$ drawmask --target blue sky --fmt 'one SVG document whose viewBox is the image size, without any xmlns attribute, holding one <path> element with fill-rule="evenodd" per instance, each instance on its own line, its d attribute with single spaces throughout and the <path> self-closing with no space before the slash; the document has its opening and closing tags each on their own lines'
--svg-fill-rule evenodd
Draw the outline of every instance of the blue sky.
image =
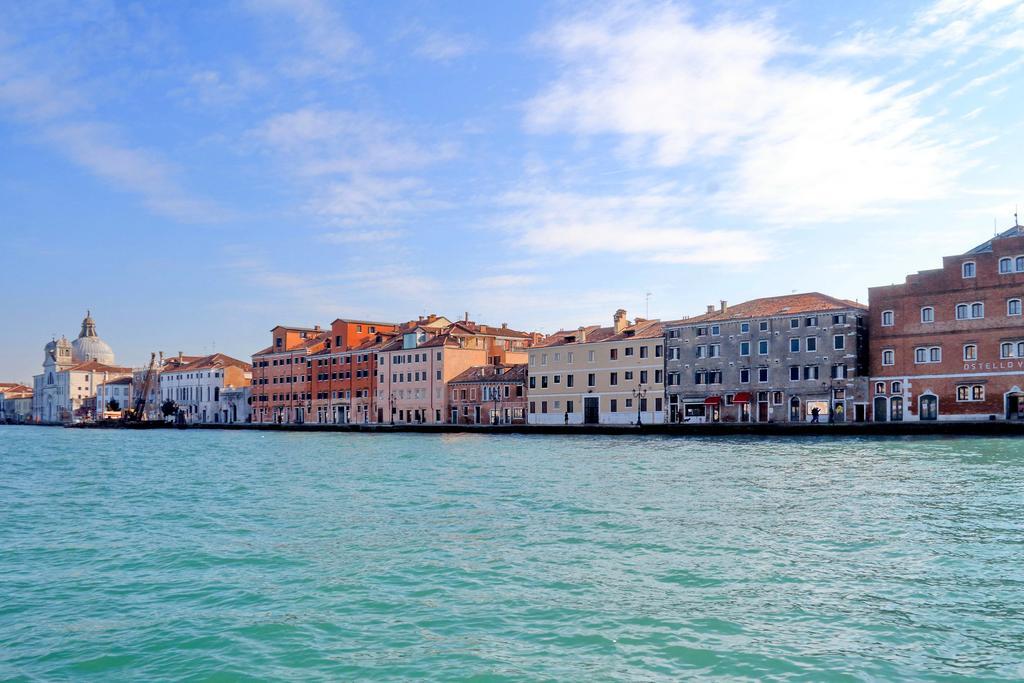
<svg viewBox="0 0 1024 683">
<path fill-rule="evenodd" d="M 227 353 L 244 358 L 265 344 L 273 324 L 327 324 L 337 316 L 401 320 L 432 312 L 544 331 L 608 321 L 617 307 L 642 316 L 648 291 L 651 317 L 673 318 L 700 312 L 707 303 L 810 290 L 866 300 L 866 289 L 936 265 L 943 254 L 959 253 L 1011 224 L 1015 204 L 1024 205 L 1024 3 L 1005 0 L 933 0 L 922 2 L 509 3 L 408 1 L 332 3 L 325 0 L 240 0 L 222 3 L 7 2 L 0 6 L 0 227 L 6 288 L 0 306 L 5 329 L 0 380 L 28 380 L 42 361 L 42 347 L 54 333 L 74 336 L 87 307 L 123 363 L 142 364 L 150 350 Z"/>
</svg>

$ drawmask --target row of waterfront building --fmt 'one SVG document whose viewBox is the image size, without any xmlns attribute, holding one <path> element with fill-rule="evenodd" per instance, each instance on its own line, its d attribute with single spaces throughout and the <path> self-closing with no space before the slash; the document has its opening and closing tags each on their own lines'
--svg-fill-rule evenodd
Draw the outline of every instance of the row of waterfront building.
<svg viewBox="0 0 1024 683">
<path fill-rule="evenodd" d="M 1024 415 L 1024 228 L 1017 225 L 965 253 L 944 258 L 942 267 L 909 275 L 903 283 L 869 289 L 868 305 L 815 292 L 760 298 L 734 305 L 721 301 L 701 314 L 670 321 L 633 319 L 619 309 L 609 325 L 572 326 L 549 335 L 436 315 L 398 323 L 339 318 L 326 327 L 273 327 L 269 346 L 253 354 L 251 363 L 221 355 L 156 357 L 146 368 L 117 367 L 110 347 L 96 336 L 93 320 L 87 315 L 77 340 L 53 340 L 31 392 L 32 419 L 44 423 L 115 416 L 132 405 L 145 405 L 148 419 L 173 419 L 184 422 L 286 424 L 583 424 L 1021 419 Z"/>
</svg>

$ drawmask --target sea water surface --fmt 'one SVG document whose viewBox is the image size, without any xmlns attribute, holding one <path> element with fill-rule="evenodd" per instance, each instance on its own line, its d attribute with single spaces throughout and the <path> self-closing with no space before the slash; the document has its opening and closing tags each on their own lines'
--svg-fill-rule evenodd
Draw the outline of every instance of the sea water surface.
<svg viewBox="0 0 1024 683">
<path fill-rule="evenodd" d="M 658 437 L 319 434 L 210 431 L 112 431 L 0 426 L 0 680 L 432 679 L 437 680 L 676 680 L 681 678 L 931 680 L 1024 679 L 1024 442 L 1008 439 L 678 439 Z"/>
</svg>

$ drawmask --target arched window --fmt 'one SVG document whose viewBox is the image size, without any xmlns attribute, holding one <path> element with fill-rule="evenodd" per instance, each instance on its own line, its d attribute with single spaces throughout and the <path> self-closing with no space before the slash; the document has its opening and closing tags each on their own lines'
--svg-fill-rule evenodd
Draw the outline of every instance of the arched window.
<svg viewBox="0 0 1024 683">
<path fill-rule="evenodd" d="M 882 357 L 882 366 L 889 366 L 894 365 L 894 351 L 890 349 L 886 350 L 883 350 Z"/>
<path fill-rule="evenodd" d="M 971 261 L 967 261 L 962 264 L 962 274 L 963 278 L 974 278 L 976 273 L 976 269 L 975 262 Z"/>
<path fill-rule="evenodd" d="M 898 394 L 902 392 L 902 385 L 901 381 L 893 381 L 891 384 L 891 393 Z"/>
<path fill-rule="evenodd" d="M 1007 358 L 1013 357 L 1014 353 L 1014 345 L 1009 342 L 1003 342 L 1000 347 L 1000 358 Z"/>
<path fill-rule="evenodd" d="M 876 382 L 875 387 L 875 394 L 884 394 L 886 390 L 886 386 L 884 382 Z"/>
<path fill-rule="evenodd" d="M 1015 298 L 1007 301 L 1007 316 L 1018 316 L 1022 314 L 1022 304 L 1021 299 Z"/>
<path fill-rule="evenodd" d="M 1024 358 L 1024 342 L 1019 342 L 1018 341 L 1016 350 L 1017 352 L 1017 356 L 1020 357 Z"/>
<path fill-rule="evenodd" d="M 1018 256 L 1015 260 L 1015 269 L 1018 273 L 1024 271 L 1024 256 Z"/>
<path fill-rule="evenodd" d="M 934 323 L 934 308 L 929 306 L 921 308 L 921 323 Z"/>
<path fill-rule="evenodd" d="M 1013 260 L 1008 257 L 999 259 L 999 273 L 1003 274 L 1012 272 L 1013 268 Z"/>
<path fill-rule="evenodd" d="M 984 317 L 984 303 L 974 303 L 971 307 L 971 317 L 976 319 Z"/>
<path fill-rule="evenodd" d="M 977 344 L 966 344 L 963 348 L 963 359 L 966 361 L 977 361 Z"/>
<path fill-rule="evenodd" d="M 882 311 L 881 322 L 882 326 L 894 326 L 894 311 L 890 310 Z"/>
<path fill-rule="evenodd" d="M 968 319 L 970 311 L 968 304 L 958 304 L 955 310 L 956 314 L 955 316 L 957 320 L 961 320 Z"/>
</svg>

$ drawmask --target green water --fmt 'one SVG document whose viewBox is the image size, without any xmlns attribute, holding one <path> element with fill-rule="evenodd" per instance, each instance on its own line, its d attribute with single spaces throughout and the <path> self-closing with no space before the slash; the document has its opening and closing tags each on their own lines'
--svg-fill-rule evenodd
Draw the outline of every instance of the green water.
<svg viewBox="0 0 1024 683">
<path fill-rule="evenodd" d="M 691 440 L 633 437 L 312 434 L 197 431 L 124 432 L 0 426 L 0 679 L 73 680 L 399 679 L 482 680 L 875 679 L 1024 679 L 1024 443 L 1012 440 Z"/>
</svg>

